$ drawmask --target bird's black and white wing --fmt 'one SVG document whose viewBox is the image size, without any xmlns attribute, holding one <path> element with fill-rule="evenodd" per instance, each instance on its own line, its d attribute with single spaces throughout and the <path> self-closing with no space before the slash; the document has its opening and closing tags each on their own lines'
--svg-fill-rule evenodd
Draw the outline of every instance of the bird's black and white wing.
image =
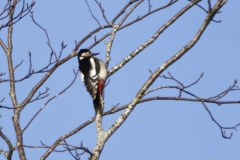
<svg viewBox="0 0 240 160">
<path fill-rule="evenodd" d="M 87 90 L 90 94 L 93 99 L 97 98 L 96 97 L 98 86 L 99 77 L 100 76 L 96 75 L 91 77 L 85 76 L 84 79 L 84 83 Z"/>
<path fill-rule="evenodd" d="M 90 63 L 89 62 L 90 66 L 89 65 L 90 71 L 89 69 L 88 74 L 84 74 L 81 72 L 82 79 L 84 82 L 85 86 L 87 90 L 90 94 L 93 99 L 97 98 L 96 97 L 97 92 L 98 90 L 99 74 L 98 74 L 100 69 L 99 66 L 100 66 L 99 61 L 95 60 L 97 59 L 91 58 L 89 59 Z"/>
</svg>

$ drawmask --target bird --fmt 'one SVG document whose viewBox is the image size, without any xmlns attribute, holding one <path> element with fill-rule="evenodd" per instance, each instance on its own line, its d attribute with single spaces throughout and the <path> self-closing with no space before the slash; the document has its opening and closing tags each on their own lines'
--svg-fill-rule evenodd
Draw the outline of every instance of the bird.
<svg viewBox="0 0 240 160">
<path fill-rule="evenodd" d="M 103 96 L 104 92 L 105 82 L 108 76 L 108 72 L 104 63 L 101 59 L 94 57 L 100 53 L 93 53 L 88 49 L 81 49 L 78 53 L 79 70 L 81 74 L 81 78 L 84 83 L 87 90 L 90 94 L 93 100 L 94 107 L 95 111 L 95 116 L 99 110 L 101 115 L 103 111 L 103 107 L 101 101 L 103 100 Z"/>
</svg>

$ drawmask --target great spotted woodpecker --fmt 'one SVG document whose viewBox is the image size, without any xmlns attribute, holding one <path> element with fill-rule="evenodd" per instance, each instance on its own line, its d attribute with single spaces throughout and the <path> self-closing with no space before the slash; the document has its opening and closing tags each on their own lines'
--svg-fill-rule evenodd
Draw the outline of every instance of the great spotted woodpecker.
<svg viewBox="0 0 240 160">
<path fill-rule="evenodd" d="M 108 75 L 108 74 L 107 70 L 103 61 L 95 57 L 95 56 L 99 54 L 100 53 L 93 53 L 88 49 L 81 49 L 78 54 L 79 69 L 81 74 L 82 81 L 83 81 L 87 90 L 90 94 L 93 100 L 94 108 L 97 115 L 97 113 L 98 109 L 102 115 L 102 111 L 103 112 L 101 104 L 101 99 L 103 99 L 103 92 L 105 85 L 105 80 L 107 79 Z"/>
</svg>

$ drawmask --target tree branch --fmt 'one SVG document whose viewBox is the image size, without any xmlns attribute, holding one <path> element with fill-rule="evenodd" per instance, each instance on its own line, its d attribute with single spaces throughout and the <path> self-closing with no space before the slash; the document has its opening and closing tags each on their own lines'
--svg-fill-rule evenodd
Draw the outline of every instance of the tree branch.
<svg viewBox="0 0 240 160">
<path fill-rule="evenodd" d="M 193 39 L 175 55 L 170 59 L 158 68 L 149 78 L 146 82 L 141 88 L 133 100 L 128 106 L 126 110 L 121 115 L 117 120 L 109 129 L 107 132 L 108 133 L 107 138 L 109 138 L 121 125 L 127 118 L 130 114 L 136 105 L 141 99 L 147 90 L 158 77 L 161 73 L 167 69 L 167 68 L 178 60 L 189 50 L 197 43 L 202 34 L 210 23 L 212 18 L 213 18 L 216 13 L 222 6 L 220 2 L 218 1 L 213 9 L 213 12 L 209 13 L 206 18 L 203 24 Z M 179 13 L 184 12 L 189 9 L 197 3 L 200 1 L 194 1 L 188 5 L 182 10 Z M 167 25 L 169 23 L 168 21 Z M 174 18 L 176 17 L 175 15 Z"/>
<path fill-rule="evenodd" d="M 133 58 L 137 55 L 143 50 L 155 41 L 165 30 L 166 29 L 180 17 L 189 9 L 191 9 L 188 6 L 184 8 L 180 11 L 172 18 L 159 29 L 152 37 L 152 38 L 147 41 L 140 46 L 134 51 L 126 57 L 118 64 L 110 69 L 109 72 L 109 76 L 110 76 L 120 69 L 121 68 Z M 191 4 L 195 4 L 196 2 L 195 0 L 193 3 L 189 3 Z"/>
<path fill-rule="evenodd" d="M 23 134 L 24 132 L 29 126 L 36 117 L 48 103 L 63 93 L 72 86 L 75 81 L 78 74 L 78 72 L 76 73 L 74 69 L 73 71 L 75 75 L 74 79 L 73 80 L 70 84 L 71 85 L 69 85 L 59 93 L 52 97 L 40 108 L 30 120 L 27 125 L 26 125 L 22 131 Z M 47 88 L 45 92 L 49 91 L 48 90 Z"/>
<path fill-rule="evenodd" d="M 15 131 L 16 132 L 17 142 L 17 146 L 19 146 L 18 150 L 19 156 L 21 160 L 26 160 L 26 157 L 24 149 L 24 148 L 20 146 L 23 144 L 23 140 L 21 132 L 21 128 L 19 122 L 20 110 L 21 112 L 20 108 L 15 108 L 18 107 L 19 107 L 17 100 L 16 93 L 15 84 L 14 79 L 15 81 L 14 72 L 14 71 L 12 59 L 12 50 L 13 46 L 12 41 L 12 33 L 13 29 L 14 19 L 18 17 L 19 16 L 14 17 L 14 14 L 17 3 L 17 0 L 13 0 L 12 2 L 14 7 L 9 11 L 9 24 L 7 24 L 8 28 L 8 46 L 6 54 L 8 62 L 8 67 L 10 83 L 10 94 L 9 92 L 12 102 L 12 103 L 15 109 L 14 110 L 13 122 Z M 20 15 L 23 10 L 23 7 L 22 10 L 19 14 Z M 16 23 L 18 21 L 17 19 Z M 20 16 L 20 18 L 19 21 L 21 18 Z"/>
<path fill-rule="evenodd" d="M 125 13 L 125 11 L 129 6 L 138 1 L 140 0 L 130 0 L 121 10 L 113 19 L 111 22 L 113 25 L 117 19 L 124 13 Z"/>
<path fill-rule="evenodd" d="M 117 30 L 119 31 L 136 23 L 137 22 L 142 20 L 143 19 L 156 12 L 171 6 L 172 5 L 176 2 L 178 1 L 176 0 L 171 0 L 167 5 L 160 7 L 154 10 L 149 13 L 147 13 L 141 17 L 139 17 L 136 19 L 124 25 Z M 96 41 L 94 41 L 96 42 L 87 48 L 90 49 L 92 48 L 102 41 L 107 37 L 112 34 L 110 33 L 112 32 L 110 32 L 106 34 L 98 40 Z M 136 0 L 134 2 L 138 1 L 140 0 Z M 121 13 L 122 15 L 125 11 L 125 9 L 123 13 Z M 128 5 L 124 6 L 127 7 L 128 7 Z M 120 17 L 116 17 L 114 18 L 118 18 Z"/>
<path fill-rule="evenodd" d="M 4 154 L 8 160 L 11 160 L 12 158 L 13 149 L 12 151 L 13 147 L 13 146 L 11 142 L 8 138 L 2 131 L 2 127 L 0 125 L 0 136 L 6 143 L 8 145 L 9 151 L 4 153 Z"/>
<path fill-rule="evenodd" d="M 6 27 L 10 27 L 11 25 L 15 24 L 31 12 L 32 9 L 36 2 L 34 1 L 33 0 L 31 4 L 30 5 L 29 7 L 27 2 L 26 5 L 26 10 L 25 7 L 25 0 L 23 0 L 22 8 L 20 12 L 14 17 L 14 14 L 11 19 L 12 20 L 10 20 L 4 24 L 3 23 L 0 27 L 0 30 Z M 16 5 L 17 7 L 18 2 L 20 2 L 20 0 L 16 0 L 16 3 L 15 1 L 10 5 L 11 1 L 7 2 L 10 6 L 9 7 L 4 10 L 3 11 L 1 14 L 5 13 L 7 10 L 10 14 L 10 12 L 15 11 Z M 6 16 L 0 19 L 0 20 L 4 19 L 9 15 L 6 15 Z"/>
<path fill-rule="evenodd" d="M 0 37 L 0 44 L 6 54 L 7 54 L 8 50 L 6 46 Z"/>
<path fill-rule="evenodd" d="M 92 16 L 96 21 L 99 25 L 101 28 L 101 25 L 99 21 L 97 19 L 93 14 L 87 0 L 86 1 L 87 5 L 90 12 Z"/>
<path fill-rule="evenodd" d="M 115 35 L 118 30 L 118 29 L 124 22 L 127 18 L 133 11 L 134 10 L 138 7 L 137 6 L 143 2 L 143 0 L 141 0 L 133 6 L 130 10 L 122 19 L 119 23 L 118 25 L 113 25 L 113 29 L 111 33 L 110 40 L 107 44 L 106 42 L 106 64 L 105 62 L 106 68 L 108 68 L 109 62 L 111 58 L 110 57 L 111 50 L 113 42 L 114 41 Z"/>
<path fill-rule="evenodd" d="M 95 1 L 98 5 L 102 13 L 103 18 L 104 18 L 108 25 L 113 25 L 111 24 L 110 24 L 105 15 L 105 11 L 103 7 L 101 6 L 101 2 L 99 2 L 96 0 Z"/>
</svg>

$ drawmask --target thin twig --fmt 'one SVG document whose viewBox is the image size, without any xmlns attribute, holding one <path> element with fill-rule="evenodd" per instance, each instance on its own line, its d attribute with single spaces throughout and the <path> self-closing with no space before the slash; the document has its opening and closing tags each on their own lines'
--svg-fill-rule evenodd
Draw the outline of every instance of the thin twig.
<svg viewBox="0 0 240 160">
<path fill-rule="evenodd" d="M 49 96 L 51 94 L 47 94 L 47 92 L 51 89 L 47 87 L 46 88 L 45 92 L 42 93 L 40 92 L 39 91 L 39 95 L 34 99 L 28 102 L 31 103 L 38 100 L 43 99 Z"/>
<path fill-rule="evenodd" d="M 64 141 L 65 145 L 63 145 L 64 148 L 68 150 L 68 151 L 72 156 L 72 157 L 76 159 L 74 160 L 80 160 L 80 159 L 73 155 L 70 149 L 69 148 L 67 143 L 65 139 Z"/>
<path fill-rule="evenodd" d="M 132 4 L 140 0 L 130 0 L 120 11 L 113 19 L 111 22 L 111 24 L 114 24 L 117 19 L 124 13 L 125 13 L 125 10 Z"/>
<path fill-rule="evenodd" d="M 99 2 L 96 0 L 95 1 L 98 5 L 102 13 L 103 18 L 104 18 L 107 23 L 107 24 L 111 25 L 113 24 L 110 24 L 105 15 L 105 11 L 101 4 L 101 2 Z"/>
<path fill-rule="evenodd" d="M 42 110 L 48 103 L 63 93 L 72 86 L 75 81 L 78 74 L 78 72 L 76 73 L 74 69 L 73 71 L 75 75 L 74 79 L 73 80 L 70 84 L 71 85 L 69 85 L 64 89 L 56 95 L 51 98 L 40 108 L 30 120 L 27 125 L 26 125 L 22 131 L 22 133 L 28 128 L 31 123 Z"/>
<path fill-rule="evenodd" d="M 212 10 L 211 6 L 211 2 L 210 1 L 212 0 L 208 0 L 208 9 L 210 10 L 206 10 L 205 8 L 198 4 L 196 4 L 197 6 L 207 13 L 208 13 Z M 217 23 L 220 23 L 222 21 L 220 20 L 218 21 L 213 19 L 211 20 Z M 194 0 L 188 0 L 188 1 L 192 2 Z M 220 12 L 219 11 L 219 13 L 220 13 Z"/>
<path fill-rule="evenodd" d="M 25 6 L 25 0 L 23 0 L 23 3 L 22 8 L 18 14 L 14 17 L 12 17 L 9 21 L 4 24 L 3 23 L 0 27 L 0 30 L 6 27 L 10 27 L 8 26 L 15 24 L 23 18 L 30 13 L 31 13 L 31 11 L 36 2 L 34 1 L 32 1 L 32 2 L 29 7 L 27 2 Z M 19 1 L 15 1 L 15 3 L 11 5 L 12 6 L 8 8 L 7 11 L 12 12 L 10 11 L 15 10 L 16 6 L 17 5 Z M 3 19 L 7 17 L 9 15 L 6 15 L 6 16 L 1 19 Z M 26 5 L 26 10 L 25 8 Z"/>
<path fill-rule="evenodd" d="M 85 0 L 87 4 L 89 10 L 92 16 L 96 21 L 99 25 L 100 26 L 102 25 L 100 23 L 95 16 L 93 14 L 87 0 Z"/>
<path fill-rule="evenodd" d="M 207 99 L 211 99 L 218 100 L 225 96 L 225 94 L 226 96 L 228 92 L 229 93 L 231 91 L 236 90 L 240 90 L 240 89 L 233 89 L 237 86 L 235 85 L 239 82 L 236 80 L 235 79 L 233 85 L 229 87 L 229 88 L 215 96 L 210 97 Z"/>
<path fill-rule="evenodd" d="M 33 12 L 30 12 L 31 15 L 30 16 L 34 24 L 35 24 L 42 30 L 43 30 L 46 36 L 47 40 L 47 42 L 46 42 L 49 47 L 54 55 L 55 56 L 55 60 L 58 61 L 59 59 L 57 57 L 56 53 L 51 45 L 50 39 L 48 33 L 46 29 L 41 26 L 41 25 L 37 23 L 33 15 Z"/>
<path fill-rule="evenodd" d="M 0 99 L 0 103 L 1 103 L 5 100 L 5 96 L 1 101 Z"/>
<path fill-rule="evenodd" d="M 150 13 L 151 12 L 151 8 L 152 6 L 150 0 L 148 0 L 148 12 Z"/>
<path fill-rule="evenodd" d="M 210 12 L 212 8 L 211 5 L 211 0 L 208 0 L 208 6 Z"/>
<path fill-rule="evenodd" d="M 15 71 L 23 62 L 23 59 L 20 63 L 15 66 L 13 70 Z"/>
<path fill-rule="evenodd" d="M 142 20 L 148 16 L 154 13 L 166 8 L 171 6 L 172 5 L 178 1 L 176 0 L 171 0 L 167 5 L 160 7 L 154 10 L 149 13 L 147 13 L 144 15 L 124 25 L 117 30 L 119 31 L 136 23 L 137 22 L 138 22 Z M 111 35 L 111 32 L 108 33 L 103 36 L 93 44 L 88 47 L 88 49 L 91 49 L 92 48 L 102 41 L 106 38 Z M 80 44 L 80 42 L 79 43 L 77 46 L 81 46 L 79 45 L 82 44 L 83 42 L 83 40 Z M 138 1 L 140 0 L 136 0 L 134 2 Z M 114 17 L 117 18 L 119 17 Z M 108 27 L 103 27 L 106 28 Z"/>
</svg>

